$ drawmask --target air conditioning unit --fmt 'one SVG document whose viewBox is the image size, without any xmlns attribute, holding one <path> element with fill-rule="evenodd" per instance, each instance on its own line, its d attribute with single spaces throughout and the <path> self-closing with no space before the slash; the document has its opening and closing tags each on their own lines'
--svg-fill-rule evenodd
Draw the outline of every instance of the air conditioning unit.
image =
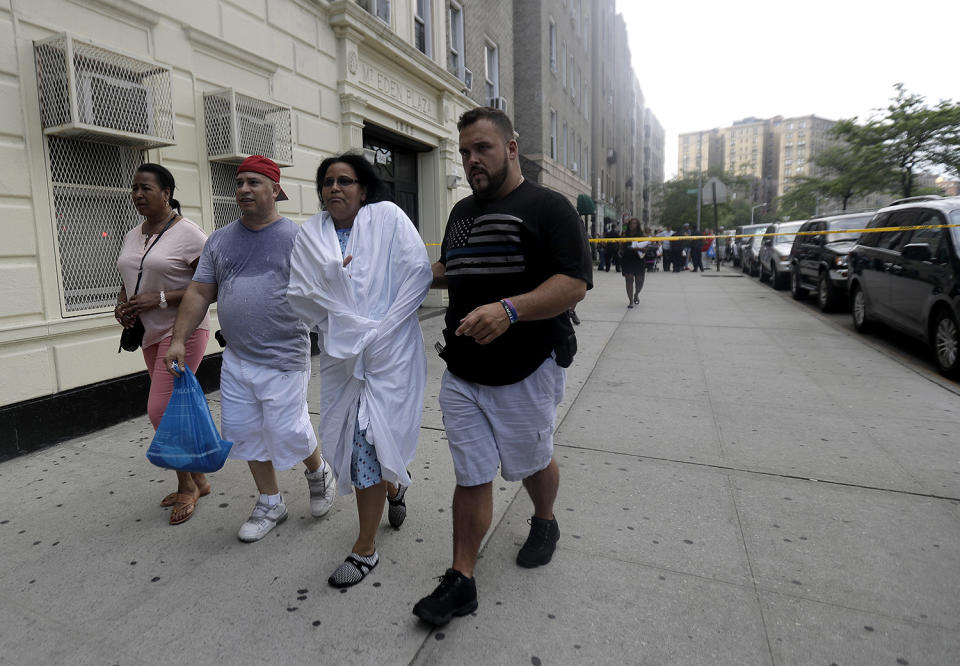
<svg viewBox="0 0 960 666">
<path fill-rule="evenodd" d="M 292 144 L 292 113 L 289 107 L 248 96 L 229 88 L 204 94 L 204 109 L 208 159 L 215 162 L 238 164 L 251 155 L 262 155 L 269 158 L 281 166 L 293 165 Z"/>
<path fill-rule="evenodd" d="M 488 99 L 488 106 L 492 108 L 507 112 L 507 101 L 504 97 L 500 96 L 501 97 L 492 97 Z"/>
<path fill-rule="evenodd" d="M 74 37 L 66 32 L 34 43 L 41 122 L 46 134 L 90 139 L 104 143 L 150 148 L 174 144 L 174 117 L 172 97 L 171 68 L 124 54 Z"/>
<path fill-rule="evenodd" d="M 472 90 L 472 85 L 473 75 L 471 70 L 465 68 L 464 71 L 464 80 L 463 78 L 465 89 L 468 91 Z"/>
<path fill-rule="evenodd" d="M 574 173 L 578 173 L 578 164 L 575 160 L 571 165 L 571 171 Z"/>
<path fill-rule="evenodd" d="M 607 151 L 607 159 L 606 157 L 608 163 L 612 163 L 616 162 L 617 154 L 615 149 L 609 148 Z"/>
</svg>

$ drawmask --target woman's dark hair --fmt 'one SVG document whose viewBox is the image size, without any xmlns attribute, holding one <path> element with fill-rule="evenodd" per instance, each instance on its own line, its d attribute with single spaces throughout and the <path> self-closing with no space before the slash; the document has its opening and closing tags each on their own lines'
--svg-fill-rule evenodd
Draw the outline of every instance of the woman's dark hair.
<svg viewBox="0 0 960 666">
<path fill-rule="evenodd" d="M 637 232 L 642 234 L 643 230 L 642 225 L 639 219 L 635 217 L 631 217 L 625 222 L 621 231 L 621 235 L 624 237 L 629 237 L 630 233 L 629 229 L 632 222 L 636 222 L 637 226 Z"/>
<path fill-rule="evenodd" d="M 365 203 L 372 203 L 380 201 L 389 200 L 387 189 L 369 161 L 361 153 L 349 152 L 341 155 L 328 158 L 322 161 L 318 168 L 316 180 L 317 190 L 321 205 L 323 205 L 322 192 L 322 184 L 328 170 L 334 163 L 345 163 L 352 167 L 355 172 L 360 185 L 366 189 L 366 196 Z"/>
<path fill-rule="evenodd" d="M 161 165 L 153 163 L 144 163 L 137 169 L 137 173 L 152 173 L 161 189 L 168 189 L 170 193 L 169 205 L 173 208 L 177 210 L 178 214 L 181 214 L 181 204 L 173 196 L 175 188 L 175 181 L 171 172 Z"/>
</svg>

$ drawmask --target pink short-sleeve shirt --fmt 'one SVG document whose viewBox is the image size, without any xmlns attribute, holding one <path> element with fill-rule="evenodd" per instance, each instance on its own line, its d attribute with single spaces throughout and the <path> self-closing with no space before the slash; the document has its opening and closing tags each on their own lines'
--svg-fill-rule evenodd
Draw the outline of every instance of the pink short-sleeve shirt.
<svg viewBox="0 0 960 666">
<path fill-rule="evenodd" d="M 187 218 L 180 218 L 175 224 L 171 225 L 149 252 L 144 260 L 143 273 L 138 293 L 181 290 L 188 287 L 194 274 L 191 264 L 199 258 L 207 237 L 200 227 Z M 146 237 L 142 223 L 127 232 L 117 263 L 127 295 L 131 297 L 136 286 L 140 262 L 147 245 L 152 244 L 156 236 Z M 143 348 L 148 347 L 171 335 L 178 308 L 171 305 L 165 309 L 156 308 L 143 313 L 141 317 L 145 330 Z M 207 313 L 198 327 L 209 330 L 209 317 Z"/>
</svg>

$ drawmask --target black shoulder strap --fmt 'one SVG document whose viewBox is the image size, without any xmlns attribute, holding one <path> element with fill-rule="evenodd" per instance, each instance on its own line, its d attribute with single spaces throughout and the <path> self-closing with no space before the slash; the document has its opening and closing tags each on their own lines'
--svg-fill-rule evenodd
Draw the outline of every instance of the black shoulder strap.
<svg viewBox="0 0 960 666">
<path fill-rule="evenodd" d="M 138 277 L 134 293 L 135 296 L 138 292 L 142 276 L 143 264 L 146 256 L 149 252 L 157 243 L 165 232 L 170 226 L 173 220 L 177 217 L 177 213 L 173 213 L 175 214 L 169 219 L 164 227 L 154 240 L 144 252 L 142 256 L 139 268 Z"/>
</svg>

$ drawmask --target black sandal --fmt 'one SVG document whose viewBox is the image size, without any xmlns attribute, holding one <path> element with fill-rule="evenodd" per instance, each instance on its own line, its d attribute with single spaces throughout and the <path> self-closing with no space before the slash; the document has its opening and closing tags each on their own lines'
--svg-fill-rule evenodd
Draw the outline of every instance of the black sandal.
<svg viewBox="0 0 960 666">
<path fill-rule="evenodd" d="M 379 562 L 379 557 L 376 552 L 371 556 L 376 558 L 372 564 L 366 561 L 356 554 L 352 554 L 345 559 L 328 579 L 328 583 L 334 587 L 341 588 L 355 585 L 360 582 L 376 567 Z"/>
</svg>

